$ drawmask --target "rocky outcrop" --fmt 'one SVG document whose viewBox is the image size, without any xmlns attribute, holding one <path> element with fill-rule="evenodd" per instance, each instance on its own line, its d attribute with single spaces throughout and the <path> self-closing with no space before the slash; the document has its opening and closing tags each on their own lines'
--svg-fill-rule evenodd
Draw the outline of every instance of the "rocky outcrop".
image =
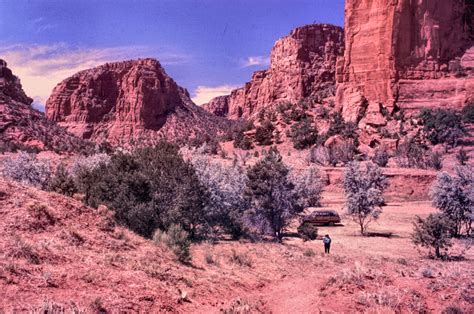
<svg viewBox="0 0 474 314">
<path fill-rule="evenodd" d="M 47 119 L 43 113 L 34 109 L 31 105 L 33 100 L 26 95 L 22 88 L 19 78 L 15 76 L 9 68 L 4 60 L 0 60 L 0 151 L 31 150 L 78 151 L 84 149 L 88 149 L 92 147 L 91 143 L 86 142 L 69 134 L 62 128 Z"/>
<path fill-rule="evenodd" d="M 345 11 L 345 54 L 338 61 L 336 78 L 338 85 L 336 99 L 345 119 L 356 122 L 364 120 L 362 125 L 376 127 L 384 124 L 384 115 L 402 108 L 409 114 L 417 111 L 422 108 L 462 108 L 467 101 L 474 98 L 474 17 L 474 5 L 472 1 L 458 0 L 401 0 L 397 1 L 375 0 L 347 0 Z"/>
<path fill-rule="evenodd" d="M 342 55 L 343 45 L 343 31 L 340 27 L 324 24 L 313 24 L 295 29 L 287 36 L 278 40 L 271 51 L 270 69 L 255 72 L 250 82 L 246 83 L 244 87 L 234 90 L 230 95 L 217 97 L 203 107 L 216 114 L 234 119 L 248 117 L 260 109 L 277 102 L 287 101 L 293 103 L 308 97 L 317 97 L 334 87 L 335 68 L 338 55 Z"/>
<path fill-rule="evenodd" d="M 168 76 L 157 60 L 153 59 L 142 59 L 122 62 L 110 63 L 91 69 L 80 72 L 64 80 L 56 86 L 46 104 L 46 114 L 48 118 L 59 123 L 78 136 L 95 141 L 107 141 L 115 145 L 122 145 L 152 143 L 164 137 L 170 140 L 182 140 L 205 134 L 214 135 L 221 129 L 223 121 L 192 103 L 186 90 L 178 86 L 174 80 Z"/>
</svg>

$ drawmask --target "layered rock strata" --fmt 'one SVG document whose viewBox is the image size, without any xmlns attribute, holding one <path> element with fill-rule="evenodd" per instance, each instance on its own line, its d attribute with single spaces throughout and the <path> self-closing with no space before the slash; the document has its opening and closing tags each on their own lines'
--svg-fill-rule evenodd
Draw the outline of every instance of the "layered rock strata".
<svg viewBox="0 0 474 314">
<path fill-rule="evenodd" d="M 334 86 L 335 69 L 337 57 L 342 54 L 344 44 L 343 28 L 326 24 L 313 24 L 294 29 L 289 35 L 278 40 L 271 51 L 270 65 L 269 69 L 255 72 L 250 82 L 246 83 L 244 87 L 232 91 L 230 95 L 217 97 L 203 106 L 209 111 L 221 116 L 225 116 L 234 119 L 250 116 L 261 109 L 277 102 L 297 102 L 304 98 L 321 96 L 324 91 L 331 90 Z"/>
</svg>

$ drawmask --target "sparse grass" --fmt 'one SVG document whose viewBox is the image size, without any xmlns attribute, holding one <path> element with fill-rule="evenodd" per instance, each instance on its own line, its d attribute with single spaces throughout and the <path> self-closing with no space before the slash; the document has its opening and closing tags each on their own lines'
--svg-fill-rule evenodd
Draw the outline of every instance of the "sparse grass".
<svg viewBox="0 0 474 314">
<path fill-rule="evenodd" d="M 34 220 L 30 225 L 32 229 L 36 230 L 41 229 L 45 229 L 47 226 L 55 224 L 56 219 L 46 204 L 41 203 L 37 202 L 34 202 L 27 205 L 27 209 L 28 213 Z"/>
<path fill-rule="evenodd" d="M 245 266 L 251 268 L 253 264 L 251 258 L 245 253 L 240 253 L 238 252 L 234 249 L 232 249 L 230 259 L 231 262 L 240 266 Z"/>
<path fill-rule="evenodd" d="M 232 301 L 224 308 L 220 310 L 221 313 L 226 314 L 244 314 L 257 313 L 261 313 L 263 312 L 258 309 L 258 306 L 245 299 L 239 298 L 238 298 Z"/>
<path fill-rule="evenodd" d="M 35 248 L 30 244 L 19 237 L 17 236 L 14 241 L 13 246 L 11 249 L 9 256 L 16 258 L 21 258 L 26 259 L 29 263 L 34 264 L 40 264 L 41 260 L 39 255 Z"/>
</svg>

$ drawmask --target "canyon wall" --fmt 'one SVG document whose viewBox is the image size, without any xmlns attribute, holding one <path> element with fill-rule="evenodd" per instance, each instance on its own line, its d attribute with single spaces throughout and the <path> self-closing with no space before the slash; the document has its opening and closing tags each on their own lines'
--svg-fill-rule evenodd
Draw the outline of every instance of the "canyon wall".
<svg viewBox="0 0 474 314">
<path fill-rule="evenodd" d="M 347 0 L 345 8 L 345 49 L 344 56 L 338 59 L 336 79 L 338 85 L 336 99 L 345 119 L 357 122 L 363 120 L 362 126 L 376 126 L 384 125 L 383 115 L 401 109 L 410 114 L 424 108 L 446 108 L 461 109 L 466 102 L 474 99 L 474 2 L 470 0 L 402 0 L 397 1 L 377 0 Z"/>
<path fill-rule="evenodd" d="M 318 95 L 334 87 L 334 80 L 337 57 L 341 55 L 344 47 L 343 31 L 340 27 L 324 24 L 313 24 L 294 29 L 289 35 L 278 40 L 272 48 L 269 69 L 255 72 L 250 82 L 246 83 L 244 87 L 232 91 L 230 95 L 215 98 L 203 106 L 210 112 L 233 119 L 248 117 L 260 109 L 277 102 L 287 101 L 295 103 L 304 98 Z"/>
</svg>

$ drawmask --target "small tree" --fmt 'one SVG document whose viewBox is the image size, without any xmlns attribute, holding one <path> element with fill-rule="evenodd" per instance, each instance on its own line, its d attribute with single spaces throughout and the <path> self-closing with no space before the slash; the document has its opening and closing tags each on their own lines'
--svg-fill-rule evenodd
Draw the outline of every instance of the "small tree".
<svg viewBox="0 0 474 314">
<path fill-rule="evenodd" d="M 316 127 L 312 125 L 312 121 L 308 118 L 307 118 L 295 123 L 291 127 L 291 131 L 290 133 L 294 148 L 299 149 L 304 149 L 313 145 L 317 142 L 318 137 L 318 133 Z"/>
<path fill-rule="evenodd" d="M 471 230 L 474 202 L 473 196 L 474 186 L 474 177 L 472 167 L 465 166 L 456 168 L 457 176 L 452 176 L 445 172 L 438 174 L 437 179 L 431 191 L 431 196 L 434 206 L 440 210 L 445 216 L 453 222 L 454 226 L 454 236 L 460 236 L 463 231 L 469 236 Z"/>
<path fill-rule="evenodd" d="M 297 199 L 297 205 L 303 209 L 309 207 L 315 207 L 320 206 L 321 195 L 323 190 L 323 185 L 320 173 L 318 169 L 313 166 L 311 166 L 300 172 L 294 170 L 290 172 L 292 173 L 290 178 L 293 183 L 295 187 L 295 191 Z"/>
<path fill-rule="evenodd" d="M 300 208 L 297 205 L 297 200 L 293 184 L 288 177 L 289 169 L 283 164 L 281 156 L 276 149 L 271 149 L 265 157 L 257 162 L 254 166 L 248 169 L 247 173 L 248 179 L 246 187 L 245 194 L 251 206 L 248 217 L 250 225 L 265 233 L 271 233 L 277 240 L 281 241 L 283 236 L 283 231 Z"/>
<path fill-rule="evenodd" d="M 346 205 L 348 213 L 357 224 L 359 224 L 361 234 L 365 236 L 368 225 L 372 221 L 378 219 L 382 211 L 381 208 L 384 204 L 383 192 L 388 185 L 388 180 L 382 173 L 380 168 L 371 162 L 367 162 L 362 166 L 357 162 L 353 162 L 349 164 L 344 173 L 343 183 L 346 197 Z"/>
<path fill-rule="evenodd" d="M 64 164 L 60 164 L 57 168 L 54 175 L 49 183 L 48 190 L 63 194 L 67 196 L 73 196 L 77 191 L 77 189 L 74 178 L 69 174 Z"/>
<path fill-rule="evenodd" d="M 255 140 L 261 145 L 272 145 L 274 127 L 271 121 L 267 120 L 266 120 L 262 122 L 262 125 L 256 128 L 255 136 Z"/>
<path fill-rule="evenodd" d="M 442 249 L 446 249 L 451 246 L 451 238 L 454 226 L 451 220 L 444 216 L 439 214 L 430 214 L 426 219 L 422 219 L 418 215 L 414 224 L 414 231 L 412 235 L 413 244 L 435 250 L 435 256 L 438 258 L 442 257 L 441 252 Z"/>
</svg>

